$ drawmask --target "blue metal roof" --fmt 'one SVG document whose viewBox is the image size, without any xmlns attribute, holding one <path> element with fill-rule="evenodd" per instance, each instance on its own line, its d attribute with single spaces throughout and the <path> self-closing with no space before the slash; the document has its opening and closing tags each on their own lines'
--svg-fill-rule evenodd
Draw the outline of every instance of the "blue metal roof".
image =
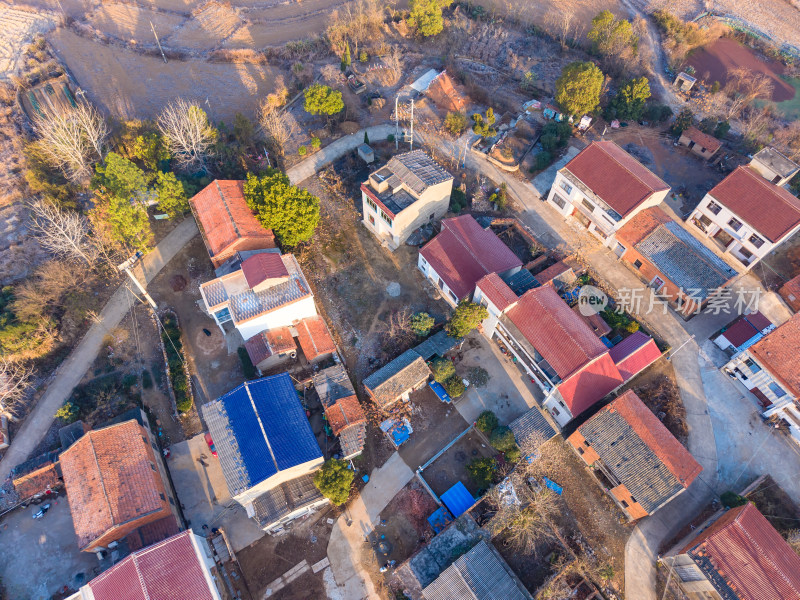
<svg viewBox="0 0 800 600">
<path fill-rule="evenodd" d="M 446 403 L 451 403 L 452 399 L 441 384 L 435 381 L 429 383 L 430 387 L 434 392 L 440 399 L 442 401 Z"/>
<path fill-rule="evenodd" d="M 475 500 L 461 481 L 460 481 L 440 496 L 441 500 L 454 516 L 456 518 L 468 510 L 475 502 Z"/>
</svg>

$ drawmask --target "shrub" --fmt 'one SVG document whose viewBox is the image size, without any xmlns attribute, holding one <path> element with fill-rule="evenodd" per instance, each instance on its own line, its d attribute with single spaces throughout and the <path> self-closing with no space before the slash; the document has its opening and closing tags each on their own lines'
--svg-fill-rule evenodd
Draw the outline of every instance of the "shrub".
<svg viewBox="0 0 800 600">
<path fill-rule="evenodd" d="M 496 210 L 500 211 L 504 210 L 507 204 L 507 187 L 505 183 L 502 183 L 498 191 L 498 192 L 492 194 L 489 199 L 491 203 L 495 204 Z"/>
<path fill-rule="evenodd" d="M 442 383 L 446 382 L 449 378 L 455 375 L 455 368 L 452 361 L 444 358 L 438 358 L 431 362 L 431 369 L 435 381 Z"/>
<path fill-rule="evenodd" d="M 654 103 L 646 105 L 643 117 L 650 123 L 663 123 L 674 114 L 670 106 Z"/>
<path fill-rule="evenodd" d="M 57 410 L 54 417 L 62 419 L 67 424 L 71 423 L 77 420 L 79 415 L 79 407 L 71 402 L 68 401 Z"/>
<path fill-rule="evenodd" d="M 247 351 L 244 347 L 240 347 L 236 350 L 242 365 L 244 375 L 247 380 L 251 380 L 257 378 L 257 369 L 253 364 Z"/>
<path fill-rule="evenodd" d="M 511 448 L 504 453 L 505 459 L 509 462 L 514 463 L 518 462 L 521 456 L 521 451 L 519 447 L 515 445 L 513 448 Z"/>
<path fill-rule="evenodd" d="M 467 466 L 467 470 L 469 475 L 478 486 L 483 489 L 487 488 L 491 483 L 497 468 L 497 461 L 492 458 L 478 458 L 470 462 Z"/>
<path fill-rule="evenodd" d="M 153 386 L 153 380 L 150 372 L 146 369 L 142 371 L 142 385 L 144 389 L 151 389 Z"/>
<path fill-rule="evenodd" d="M 720 498 L 723 505 L 727 508 L 732 508 L 744 505 L 748 502 L 747 498 L 739 495 L 731 491 L 727 491 L 722 494 Z"/>
<path fill-rule="evenodd" d="M 482 432 L 488 434 L 492 432 L 498 425 L 498 420 L 495 414 L 491 410 L 486 410 L 480 414 L 476 422 L 476 427 Z"/>
<path fill-rule="evenodd" d="M 501 452 L 505 452 L 516 447 L 516 442 L 512 431 L 506 426 L 498 426 L 490 433 L 489 441 L 493 448 Z"/>
<path fill-rule="evenodd" d="M 463 381 L 459 376 L 455 374 L 443 382 L 443 386 L 451 398 L 457 398 L 464 394 L 466 387 Z"/>
<path fill-rule="evenodd" d="M 535 170 L 540 171 L 545 169 L 551 165 L 553 161 L 553 156 L 550 152 L 546 151 L 542 151 L 537 154 L 535 160 Z"/>
<path fill-rule="evenodd" d="M 714 130 L 713 134 L 717 139 L 722 139 L 726 136 L 729 131 L 731 127 L 730 123 L 727 120 L 719 122 Z"/>
<path fill-rule="evenodd" d="M 488 382 L 490 378 L 489 374 L 487 370 L 480 367 L 474 367 L 469 370 L 467 377 L 471 384 L 477 387 L 484 387 Z"/>
<path fill-rule="evenodd" d="M 121 386 L 126 389 L 127 389 L 132 387 L 138 383 L 138 376 L 135 374 L 128 374 L 123 377 Z"/>
<path fill-rule="evenodd" d="M 425 312 L 419 312 L 412 315 L 410 322 L 410 326 L 413 332 L 418 336 L 423 337 L 428 335 L 435 322 L 434 318 Z"/>
<path fill-rule="evenodd" d="M 625 330 L 630 333 L 634 333 L 640 330 L 640 325 L 637 321 L 633 320 L 630 320 L 625 326 Z"/>
<path fill-rule="evenodd" d="M 712 117 L 707 117 L 702 119 L 698 125 L 698 129 L 704 133 L 712 135 L 718 123 L 717 119 Z"/>
<path fill-rule="evenodd" d="M 444 120 L 444 126 L 447 131 L 453 135 L 458 136 L 463 133 L 467 126 L 467 118 L 462 112 L 448 112 Z"/>
<path fill-rule="evenodd" d="M 184 413 L 190 410 L 193 404 L 193 400 L 190 392 L 189 383 L 184 363 L 180 329 L 174 316 L 167 314 L 162 319 L 163 330 L 161 335 L 167 358 L 167 363 L 169 375 L 176 401 L 176 406 L 179 412 Z"/>
<path fill-rule="evenodd" d="M 543 126 L 541 141 L 543 148 L 548 151 L 560 149 L 566 146 L 572 134 L 572 127 L 569 123 L 563 122 L 558 122 L 550 121 Z"/>
<path fill-rule="evenodd" d="M 298 154 L 301 156 L 305 156 L 307 153 L 307 148 L 305 145 L 301 145 L 298 149 Z"/>
<path fill-rule="evenodd" d="M 310 145 L 311 145 L 312 149 L 317 150 L 319 149 L 321 145 L 321 141 L 318 137 L 314 136 L 315 137 L 312 137 Z"/>
<path fill-rule="evenodd" d="M 346 502 L 349 497 L 351 488 L 355 473 L 349 469 L 346 461 L 334 459 L 330 459 L 323 464 L 321 469 L 314 474 L 313 482 L 320 492 L 335 505 L 340 505 Z"/>
<path fill-rule="evenodd" d="M 687 129 L 693 125 L 694 119 L 693 111 L 685 107 L 677 116 L 671 128 L 671 131 L 674 135 L 679 136 Z"/>
<path fill-rule="evenodd" d="M 458 213 L 465 208 L 466 208 L 467 202 L 466 194 L 461 190 L 457 188 L 454 188 L 451 193 L 450 202 L 450 210 L 455 213 Z"/>
<path fill-rule="evenodd" d="M 445 327 L 449 336 L 457 338 L 465 337 L 469 333 L 480 325 L 483 320 L 488 317 L 488 310 L 482 305 L 469 302 L 465 300 L 460 302 L 457 306 L 451 319 Z"/>
<path fill-rule="evenodd" d="M 714 81 L 711 87 L 710 92 L 710 93 L 715 94 L 719 92 L 721 88 L 720 82 L 718 81 Z"/>
<path fill-rule="evenodd" d="M 497 131 L 493 126 L 496 120 L 496 119 L 493 109 L 489 107 L 484 116 L 479 113 L 472 114 L 472 119 L 474 123 L 472 129 L 474 133 L 483 137 L 493 137 L 497 135 Z"/>
<path fill-rule="evenodd" d="M 394 134 L 389 134 L 387 137 L 387 141 L 389 142 L 393 142 L 395 141 L 395 137 Z"/>
<path fill-rule="evenodd" d="M 361 50 L 359 54 L 359 61 L 362 63 L 366 63 L 368 60 L 368 55 L 366 51 L 362 50 Z"/>
</svg>

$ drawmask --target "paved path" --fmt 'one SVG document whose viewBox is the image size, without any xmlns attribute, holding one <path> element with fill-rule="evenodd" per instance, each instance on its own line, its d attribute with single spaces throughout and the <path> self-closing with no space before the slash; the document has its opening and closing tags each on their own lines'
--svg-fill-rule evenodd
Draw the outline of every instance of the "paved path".
<svg viewBox="0 0 800 600">
<path fill-rule="evenodd" d="M 348 152 L 357 148 L 364 140 L 364 128 L 355 133 L 338 139 L 293 167 L 287 170 L 286 174 L 292 184 L 297 184 L 303 181 Z M 370 140 L 385 140 L 389 134 L 393 134 L 395 130 L 394 125 L 385 124 L 366 128 L 367 133 Z"/>
<path fill-rule="evenodd" d="M 342 597 L 351 600 L 358 600 L 380 598 L 370 577 L 361 564 L 361 556 L 364 551 L 370 551 L 366 545 L 366 537 L 373 529 L 377 522 L 380 513 L 389 502 L 413 477 L 413 473 L 396 451 L 385 464 L 372 472 L 369 482 L 358 498 L 351 502 L 345 512 L 337 521 L 333 528 L 328 547 L 328 556 L 334 578 Z M 348 515 L 351 522 L 348 526 Z"/>
<path fill-rule="evenodd" d="M 74 387 L 78 384 L 94 361 L 109 330 L 118 325 L 130 309 L 131 296 L 127 286 L 132 284 L 127 278 L 111 297 L 101 312 L 99 322 L 93 324 L 65 361 L 59 367 L 54 378 L 47 385 L 47 389 L 25 420 L 0 462 L 0 481 L 5 480 L 14 466 L 26 460 L 47 432 L 53 422 L 55 413 L 69 397 Z M 193 218 L 187 218 L 163 239 L 156 248 L 142 259 L 142 268 L 148 282 L 199 232 Z"/>
</svg>

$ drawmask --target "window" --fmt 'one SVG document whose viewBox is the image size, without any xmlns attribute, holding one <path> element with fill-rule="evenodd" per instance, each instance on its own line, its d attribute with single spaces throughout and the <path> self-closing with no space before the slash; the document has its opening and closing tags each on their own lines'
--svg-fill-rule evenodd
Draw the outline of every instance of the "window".
<svg viewBox="0 0 800 600">
<path fill-rule="evenodd" d="M 748 238 L 750 243 L 756 248 L 760 248 L 764 245 L 764 240 L 757 235 L 753 234 Z"/>
<path fill-rule="evenodd" d="M 737 251 L 746 259 L 750 259 L 753 255 L 750 251 L 743 247 L 742 247 Z"/>
<path fill-rule="evenodd" d="M 717 203 L 713 201 L 710 201 L 707 208 L 712 214 L 717 215 L 720 213 L 722 206 Z"/>
<path fill-rule="evenodd" d="M 651 282 L 651 287 L 652 287 L 657 291 L 661 289 L 664 285 L 664 281 L 659 277 L 655 276 Z"/>
<path fill-rule="evenodd" d="M 174 501 L 171 496 L 170 498 L 168 498 L 169 503 L 174 506 L 175 505 Z"/>
<path fill-rule="evenodd" d="M 166 499 L 163 493 L 159 493 L 159 495 L 162 501 L 165 501 Z"/>
<path fill-rule="evenodd" d="M 751 373 L 756 373 L 760 371 L 761 367 L 750 358 L 748 358 L 743 362 L 747 366 Z"/>
<path fill-rule="evenodd" d="M 786 392 L 777 384 L 773 382 L 768 385 L 769 389 L 774 393 L 777 398 L 780 398 L 786 395 Z"/>
<path fill-rule="evenodd" d="M 368 197 L 366 197 L 366 201 L 368 205 L 373 211 L 377 212 L 377 206 L 375 202 L 371 199 Z"/>
<path fill-rule="evenodd" d="M 643 263 L 639 260 L 637 259 L 633 264 L 634 266 L 637 270 L 641 268 Z"/>
<path fill-rule="evenodd" d="M 728 224 L 734 231 L 738 231 L 742 226 L 742 222 L 735 218 L 731 218 L 728 222 Z"/>
<path fill-rule="evenodd" d="M 571 185 L 564 180 L 562 180 L 559 185 L 569 196 L 571 194 L 573 189 Z"/>
<path fill-rule="evenodd" d="M 151 470 L 156 471 L 156 469 L 155 465 L 151 462 L 148 464 L 150 464 Z"/>
<path fill-rule="evenodd" d="M 624 500 L 621 500 L 621 503 L 624 508 L 628 508 L 629 504 Z"/>
<path fill-rule="evenodd" d="M 577 450 L 580 455 L 583 455 L 584 453 L 585 452 L 583 447 L 578 447 Z"/>
<path fill-rule="evenodd" d="M 368 215 L 368 219 L 370 224 L 374 226 L 375 224 L 375 220 L 374 216 L 370 215 Z"/>
<path fill-rule="evenodd" d="M 386 215 L 383 211 L 380 211 L 380 215 L 383 220 L 391 227 L 392 227 L 393 222 L 391 218 Z"/>
<path fill-rule="evenodd" d="M 451 291 L 448 291 L 449 295 L 452 299 L 454 302 L 458 302 L 458 299 L 456 295 Z"/>
<path fill-rule="evenodd" d="M 427 266 L 428 263 L 427 262 L 425 258 L 421 255 L 420 254 L 420 259 L 421 263 L 423 266 Z"/>
<path fill-rule="evenodd" d="M 429 220 L 434 220 L 435 216 L 435 213 L 431 213 L 429 217 Z"/>
<path fill-rule="evenodd" d="M 564 209 L 566 206 L 566 201 L 559 194 L 555 193 L 553 196 L 552 200 L 554 204 L 556 204 L 559 208 Z"/>
<path fill-rule="evenodd" d="M 692 222 L 700 229 L 705 232 L 712 223 L 711 219 L 706 215 L 700 215 L 699 218 L 693 219 Z"/>
<path fill-rule="evenodd" d="M 440 278 L 438 278 L 438 286 L 440 289 L 444 289 L 444 283 L 442 279 Z"/>
<path fill-rule="evenodd" d="M 588 440 L 584 440 L 583 444 L 587 447 L 591 446 L 590 445 L 589 441 Z"/>
<path fill-rule="evenodd" d="M 556 407 L 554 405 L 552 408 L 552 412 L 554 416 L 556 416 L 560 415 L 560 413 Z"/>
<path fill-rule="evenodd" d="M 592 203 L 585 199 L 583 199 L 582 202 L 583 206 L 589 210 L 591 212 L 593 212 L 595 207 Z"/>
</svg>

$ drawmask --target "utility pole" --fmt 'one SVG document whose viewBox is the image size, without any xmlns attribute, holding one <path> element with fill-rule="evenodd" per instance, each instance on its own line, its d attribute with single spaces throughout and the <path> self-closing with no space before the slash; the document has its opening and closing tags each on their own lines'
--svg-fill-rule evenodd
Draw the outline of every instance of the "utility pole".
<svg viewBox="0 0 800 600">
<path fill-rule="evenodd" d="M 151 29 L 153 33 L 160 51 L 165 64 L 167 63 L 167 59 L 166 58 L 162 47 L 160 43 L 160 41 L 155 30 L 155 29 L 151 19 L 150 21 Z"/>
<path fill-rule="evenodd" d="M 675 350 L 667 357 L 667 361 L 671 361 L 675 354 L 695 338 L 695 334 L 692 334 L 688 339 Z"/>
<path fill-rule="evenodd" d="M 412 97 L 411 104 L 411 119 L 410 134 L 411 132 L 410 139 L 410 150 L 413 150 L 413 146 L 414 124 L 414 101 Z"/>
<path fill-rule="evenodd" d="M 118 270 L 123 271 L 127 274 L 147 300 L 154 311 L 157 310 L 158 306 L 153 299 L 148 293 L 142 284 L 138 280 L 132 272 L 131 269 L 139 260 L 143 255 L 142 251 L 137 251 L 133 256 L 118 266 Z"/>
<path fill-rule="evenodd" d="M 399 96 L 396 96 L 395 103 L 395 134 L 396 152 L 399 148 L 399 121 L 398 104 Z"/>
</svg>

